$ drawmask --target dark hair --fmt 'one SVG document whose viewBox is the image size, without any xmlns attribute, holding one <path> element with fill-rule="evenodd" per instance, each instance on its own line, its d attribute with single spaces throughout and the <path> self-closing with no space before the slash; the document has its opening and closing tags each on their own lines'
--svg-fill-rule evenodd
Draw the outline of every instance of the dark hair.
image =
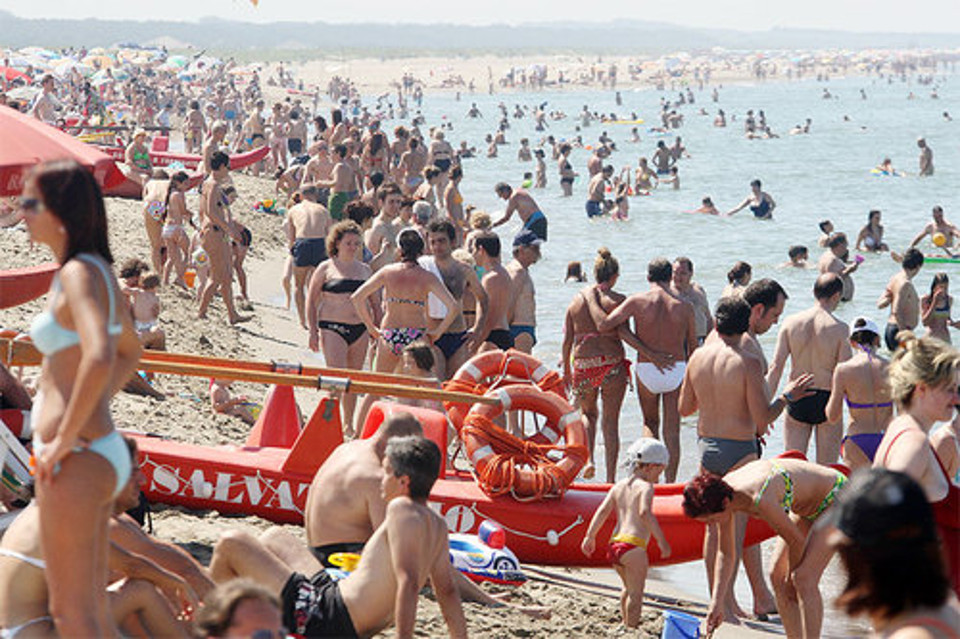
<svg viewBox="0 0 960 639">
<path fill-rule="evenodd" d="M 690 258 L 683 256 L 675 258 L 674 263 L 684 266 L 693 274 L 694 270 L 694 266 L 692 261 Z"/>
<path fill-rule="evenodd" d="M 949 280 L 948 275 L 944 272 L 937 272 L 934 276 L 931 283 L 930 294 L 933 295 L 937 286 L 942 284 L 949 285 Z"/>
<path fill-rule="evenodd" d="M 559 148 L 559 153 L 564 154 L 568 153 L 572 150 L 572 146 L 568 143 L 563 143 Z"/>
<path fill-rule="evenodd" d="M 905 270 L 919 269 L 924 263 L 924 256 L 921 251 L 915 248 L 910 248 L 905 251 L 902 262 L 902 268 Z"/>
<path fill-rule="evenodd" d="M 386 142 L 386 136 L 381 132 L 376 132 L 368 139 L 368 147 L 370 155 L 374 155 L 380 151 L 384 146 Z"/>
<path fill-rule="evenodd" d="M 338 109 L 331 109 L 331 120 L 334 125 L 335 126 L 343 122 L 343 116 L 342 112 Z"/>
<path fill-rule="evenodd" d="M 686 484 L 683 490 L 683 500 L 682 505 L 684 513 L 691 518 L 718 513 L 724 510 L 724 501 L 732 500 L 734 492 L 732 487 L 724 481 L 722 477 L 711 473 L 703 472 Z"/>
<path fill-rule="evenodd" d="M 462 167 L 457 165 L 450 169 L 449 176 L 450 180 L 456 180 L 462 178 L 463 174 Z"/>
<path fill-rule="evenodd" d="M 490 258 L 499 258 L 501 253 L 501 243 L 498 235 L 491 233 L 475 237 L 474 242 L 475 246 L 483 250 Z"/>
<path fill-rule="evenodd" d="M 828 226 L 832 226 L 832 222 L 828 219 L 823 219 L 825 220 L 821 220 L 818 224 L 819 229 L 823 232 L 826 233 L 826 227 Z"/>
<path fill-rule="evenodd" d="M 512 187 L 508 184 L 504 182 L 500 182 L 495 185 L 495 192 L 499 195 L 504 192 L 506 192 L 508 196 L 512 194 Z"/>
<path fill-rule="evenodd" d="M 211 155 L 210 164 L 212 170 L 217 170 L 223 167 L 227 167 L 229 170 L 230 162 L 230 158 L 224 151 L 216 151 Z"/>
<path fill-rule="evenodd" d="M 362 238 L 362 230 L 359 224 L 351 219 L 336 223 L 329 231 L 325 241 L 326 245 L 327 255 L 331 258 L 337 257 L 339 253 L 338 245 L 345 235 L 350 234 L 355 234 Z"/>
<path fill-rule="evenodd" d="M 432 371 L 436 361 L 431 346 L 422 340 L 418 340 L 410 343 L 404 347 L 402 352 L 410 354 L 413 358 L 418 368 L 425 371 Z"/>
<path fill-rule="evenodd" d="M 750 186 L 753 187 L 761 188 L 762 186 L 761 182 L 759 179 L 755 179 L 750 182 Z"/>
<path fill-rule="evenodd" d="M 752 268 L 750 264 L 739 260 L 727 274 L 728 282 L 733 283 L 738 283 L 745 277 L 752 273 Z"/>
<path fill-rule="evenodd" d="M 822 300 L 827 299 L 838 293 L 842 293 L 843 289 L 843 281 L 839 276 L 833 273 L 824 273 L 818 277 L 813 288 L 814 297 L 818 300 Z"/>
<path fill-rule="evenodd" d="M 610 281 L 619 274 L 619 263 L 609 250 L 605 246 L 598 250 L 594 266 L 594 273 L 597 283 L 604 283 Z"/>
<path fill-rule="evenodd" d="M 882 211 L 875 209 L 868 211 L 868 225 L 872 220 L 872 219 L 875 215 L 880 216 L 881 212 Z"/>
<path fill-rule="evenodd" d="M 441 233 L 446 234 L 450 241 L 453 242 L 456 236 L 456 231 L 452 223 L 447 219 L 434 219 L 427 227 L 428 233 Z"/>
<path fill-rule="evenodd" d="M 383 173 L 379 171 L 374 171 L 369 174 L 368 178 L 375 189 L 379 187 L 383 184 L 385 177 Z"/>
<path fill-rule="evenodd" d="M 125 279 L 136 276 L 138 277 L 142 273 L 149 270 L 149 266 L 142 260 L 138 258 L 129 258 L 120 265 L 120 278 Z"/>
<path fill-rule="evenodd" d="M 402 196 L 403 194 L 400 188 L 396 184 L 391 182 L 381 187 L 377 194 L 378 199 L 383 203 L 389 196 L 393 195 Z"/>
<path fill-rule="evenodd" d="M 419 232 L 411 228 L 407 228 L 400 232 L 398 239 L 401 261 L 408 262 L 417 260 L 423 253 L 425 244 L 422 237 Z"/>
<path fill-rule="evenodd" d="M 729 336 L 741 335 L 748 331 L 751 311 L 751 306 L 740 296 L 729 296 L 720 299 L 715 310 L 715 317 L 716 329 L 719 334 Z"/>
<path fill-rule="evenodd" d="M 106 211 L 101 190 L 91 172 L 72 160 L 43 163 L 32 171 L 29 178 L 36 186 L 43 204 L 63 225 L 67 238 L 67 246 L 63 261 L 64 263 L 81 253 L 93 253 L 99 255 L 108 263 L 113 264 L 113 258 L 109 247 Z"/>
<path fill-rule="evenodd" d="M 377 432 L 388 439 L 396 437 L 422 436 L 423 432 L 421 423 L 411 412 L 400 410 L 388 414 Z"/>
<path fill-rule="evenodd" d="M 831 234 L 827 241 L 827 246 L 832 249 L 843 244 L 847 244 L 848 242 L 846 235 L 842 232 L 838 232 Z"/>
<path fill-rule="evenodd" d="M 657 283 L 670 282 L 673 270 L 670 262 L 663 258 L 654 258 L 648 265 L 647 281 Z"/>
<path fill-rule="evenodd" d="M 851 326 L 850 341 L 863 346 L 875 346 L 879 345 L 880 336 L 871 330 L 863 330 L 867 323 L 866 318 L 857 318 Z"/>
<path fill-rule="evenodd" d="M 276 595 L 264 587 L 250 579 L 242 578 L 236 578 L 219 585 L 208 593 L 204 600 L 204 604 L 197 613 L 195 624 L 205 637 L 223 637 L 232 624 L 234 615 L 240 604 L 247 600 L 259 600 L 280 610 L 280 602 Z"/>
<path fill-rule="evenodd" d="M 788 252 L 788 256 L 792 259 L 808 253 L 807 247 L 802 245 L 794 245 L 789 248 Z"/>
<path fill-rule="evenodd" d="M 328 127 L 326 120 L 323 116 L 318 115 L 314 118 L 314 122 L 319 133 L 322 133 L 326 131 Z"/>
<path fill-rule="evenodd" d="M 770 309 L 776 306 L 781 295 L 785 300 L 789 298 L 786 292 L 778 282 L 770 278 L 762 278 L 762 279 L 752 282 L 743 290 L 742 295 L 744 299 L 751 308 L 758 304 L 762 304 L 765 310 Z"/>
<path fill-rule="evenodd" d="M 348 149 L 346 145 L 341 143 L 336 145 L 334 149 L 335 153 L 340 156 L 341 159 L 345 158 Z"/>
<path fill-rule="evenodd" d="M 362 228 L 364 224 L 368 219 L 372 219 L 375 215 L 374 209 L 370 206 L 358 200 L 354 200 L 346 205 L 344 209 L 344 216 L 355 223 Z"/>
<path fill-rule="evenodd" d="M 388 458 L 395 477 L 409 477 L 409 495 L 412 499 L 419 500 L 427 498 L 436 480 L 440 470 L 442 459 L 441 453 L 437 445 L 432 441 L 421 436 L 393 437 L 388 441 L 384 455 Z"/>
</svg>

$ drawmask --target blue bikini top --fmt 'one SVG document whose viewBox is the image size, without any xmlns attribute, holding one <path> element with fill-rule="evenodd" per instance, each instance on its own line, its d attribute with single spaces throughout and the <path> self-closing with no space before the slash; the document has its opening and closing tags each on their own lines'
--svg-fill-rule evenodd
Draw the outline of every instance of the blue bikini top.
<svg viewBox="0 0 960 639">
<path fill-rule="evenodd" d="M 35 347 L 45 356 L 49 357 L 63 350 L 79 344 L 80 338 L 77 332 L 65 328 L 59 324 L 52 310 L 45 310 L 34 318 L 29 332 Z M 109 272 L 100 260 L 89 254 L 78 254 L 76 258 L 94 265 L 99 269 L 107 287 L 109 302 L 109 316 L 113 322 L 107 326 L 108 335 L 115 336 L 121 334 L 123 328 L 122 324 L 116 321 L 115 296 Z M 55 276 L 51 288 L 54 297 L 49 304 L 52 309 L 60 292 L 59 271 Z"/>
</svg>

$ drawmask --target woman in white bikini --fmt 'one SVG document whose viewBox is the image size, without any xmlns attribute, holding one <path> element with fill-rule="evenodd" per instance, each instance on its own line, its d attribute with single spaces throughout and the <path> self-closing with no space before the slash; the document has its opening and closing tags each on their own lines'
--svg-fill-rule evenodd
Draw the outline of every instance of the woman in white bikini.
<svg viewBox="0 0 960 639">
<path fill-rule="evenodd" d="M 175 274 L 174 284 L 187 290 L 184 278 L 189 247 L 189 239 L 185 230 L 185 224 L 192 221 L 192 216 L 187 207 L 184 195 L 189 177 L 186 172 L 180 171 L 171 176 L 167 192 L 161 238 L 167 250 L 166 259 L 163 269 L 163 284 L 169 284 L 171 272 Z"/>
<path fill-rule="evenodd" d="M 107 237 L 107 220 L 102 196 L 91 173 L 72 161 L 43 165 L 28 179 L 21 204 L 32 240 L 48 245 L 61 265 L 51 287 L 50 304 L 34 321 L 29 334 L 44 357 L 37 398 L 33 406 L 34 450 L 41 537 L 45 551 L 50 610 L 60 636 L 95 637 L 114 636 L 118 633 L 109 617 L 107 601 L 107 526 L 115 497 L 126 484 L 131 472 L 130 452 L 112 423 L 109 401 L 134 372 L 142 350 L 110 266 L 112 260 Z"/>
</svg>

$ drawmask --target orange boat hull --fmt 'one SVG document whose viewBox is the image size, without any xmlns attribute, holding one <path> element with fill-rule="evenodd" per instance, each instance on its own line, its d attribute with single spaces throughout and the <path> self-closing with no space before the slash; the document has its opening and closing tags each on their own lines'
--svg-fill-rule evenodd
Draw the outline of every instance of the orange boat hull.
<svg viewBox="0 0 960 639">
<path fill-rule="evenodd" d="M 59 268 L 59 264 L 53 263 L 47 263 L 40 265 L 0 271 L 0 309 L 14 307 L 33 300 L 43 295 L 48 291 L 54 275 Z"/>
</svg>

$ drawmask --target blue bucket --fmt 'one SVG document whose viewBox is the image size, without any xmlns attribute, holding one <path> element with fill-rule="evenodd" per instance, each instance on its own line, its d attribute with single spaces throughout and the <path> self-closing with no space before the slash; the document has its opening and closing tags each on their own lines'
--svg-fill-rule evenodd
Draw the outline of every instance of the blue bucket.
<svg viewBox="0 0 960 639">
<path fill-rule="evenodd" d="M 661 635 L 661 639 L 697 639 L 701 636 L 699 631 L 701 620 L 694 616 L 669 609 L 663 611 L 664 621 L 664 627 Z"/>
</svg>

